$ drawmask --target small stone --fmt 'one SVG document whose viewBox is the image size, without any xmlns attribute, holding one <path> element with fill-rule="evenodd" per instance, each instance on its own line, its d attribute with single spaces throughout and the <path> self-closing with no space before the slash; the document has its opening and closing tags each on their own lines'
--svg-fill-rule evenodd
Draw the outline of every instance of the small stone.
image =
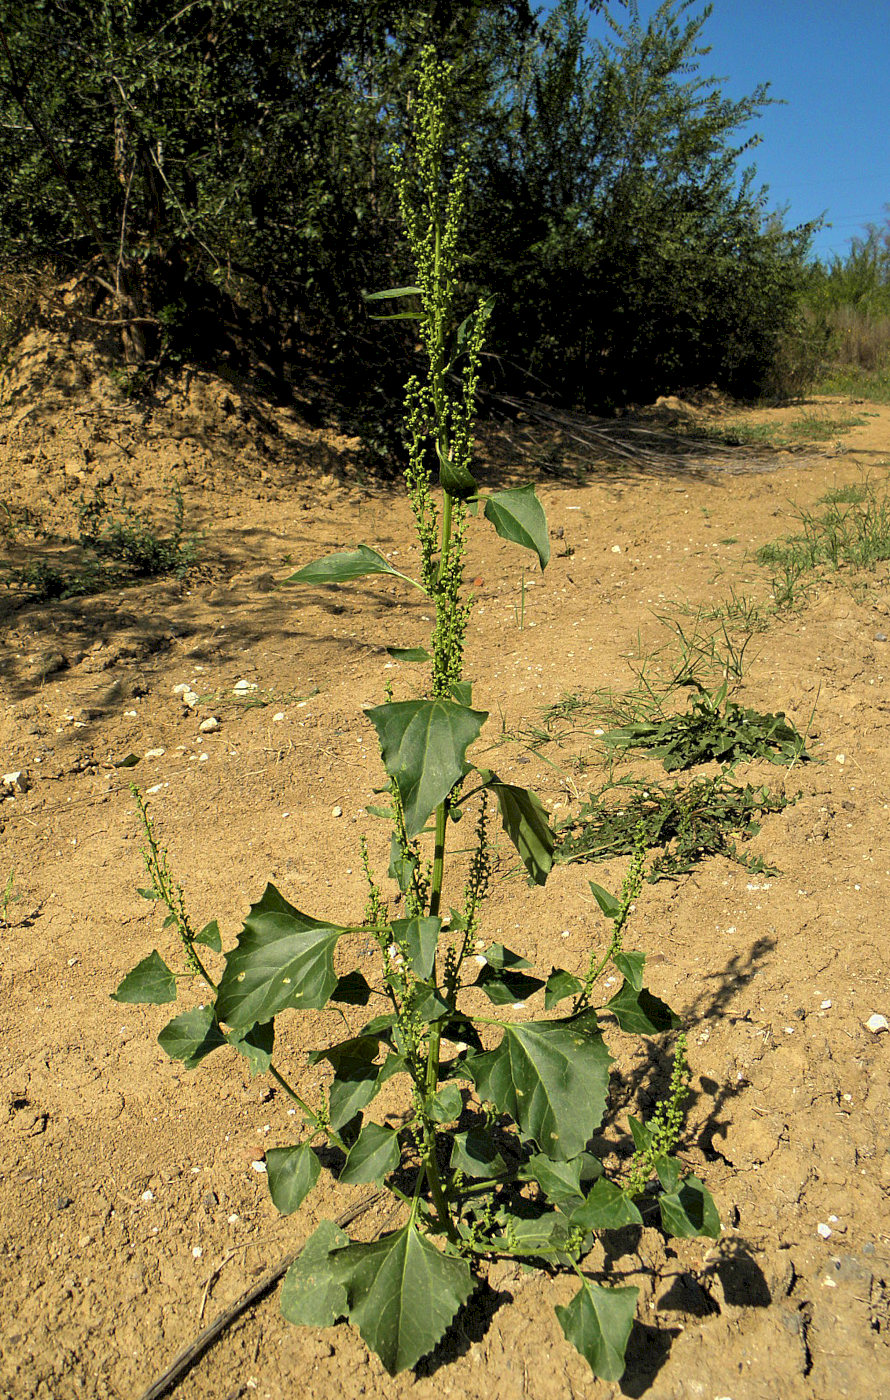
<svg viewBox="0 0 890 1400">
<path fill-rule="evenodd" d="M 187 690 L 181 696 L 184 705 L 191 709 L 193 709 L 197 706 L 199 699 L 198 694 L 192 690 Z"/>
<path fill-rule="evenodd" d="M 285 717 L 285 712 L 277 712 L 272 718 L 273 722 L 280 722 L 284 721 Z"/>
<path fill-rule="evenodd" d="M 339 805 L 332 808 L 332 816 L 336 818 L 342 816 L 343 809 Z"/>
<path fill-rule="evenodd" d="M 817 1232 L 823 1239 L 827 1240 L 833 1233 L 831 1227 L 823 1223 L 819 1223 L 817 1226 Z"/>
<path fill-rule="evenodd" d="M 886 634 L 879 631 L 874 635 L 874 640 L 878 642 L 886 642 L 888 639 Z"/>
<path fill-rule="evenodd" d="M 191 686 L 186 683 L 181 683 L 173 687 L 172 693 L 175 695 L 183 695 L 191 690 Z"/>
<path fill-rule="evenodd" d="M 611 548 L 611 552 L 615 554 L 621 554 L 621 545 L 613 545 Z"/>
<path fill-rule="evenodd" d="M 827 999 L 821 1002 L 820 1006 L 822 1010 L 826 1010 L 831 1009 L 832 1005 L 831 1000 Z"/>
<path fill-rule="evenodd" d="M 253 1160 L 250 1164 L 253 1171 L 259 1174 L 267 1174 L 267 1167 L 265 1161 L 261 1160 Z"/>
<path fill-rule="evenodd" d="M 149 1189 L 147 1189 L 141 1193 L 141 1200 L 147 1203 L 155 1200 L 153 1192 Z"/>
<path fill-rule="evenodd" d="M 220 728 L 220 722 L 218 718 L 212 716 L 203 720 L 199 726 L 200 733 L 210 733 L 214 732 Z"/>
<path fill-rule="evenodd" d="M 844 765 L 846 761 L 846 756 L 842 753 L 836 754 L 836 762 L 840 765 Z"/>
<path fill-rule="evenodd" d="M 890 1030 L 890 1023 L 886 1017 L 880 1014 L 874 1013 L 866 1020 L 865 1025 L 868 1030 L 875 1034 Z"/>
<path fill-rule="evenodd" d="M 198 1259 L 202 1257 L 202 1248 L 199 1246 L 193 1246 L 191 1252 L 193 1258 Z"/>
<path fill-rule="evenodd" d="M 147 759 L 156 759 L 164 756 L 166 750 L 162 747 L 146 750 L 144 756 Z"/>
<path fill-rule="evenodd" d="M 257 690 L 257 683 L 242 679 L 235 683 L 233 689 L 235 693 L 242 694 Z"/>
<path fill-rule="evenodd" d="M 2 776 L 2 784 L 8 791 L 13 792 L 25 793 L 30 789 L 31 785 L 30 777 L 26 769 L 8 773 Z"/>
</svg>

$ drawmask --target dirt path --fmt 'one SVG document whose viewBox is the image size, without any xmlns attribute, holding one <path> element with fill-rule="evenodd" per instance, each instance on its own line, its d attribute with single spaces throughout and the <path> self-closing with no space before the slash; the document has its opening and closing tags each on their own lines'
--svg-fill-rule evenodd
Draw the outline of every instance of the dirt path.
<svg viewBox="0 0 890 1400">
<path fill-rule="evenodd" d="M 367 829 L 374 859 L 386 865 L 382 833 L 363 812 L 381 778 L 372 730 L 358 712 L 391 678 L 397 695 L 411 694 L 411 668 L 390 662 L 384 647 L 421 641 L 423 606 L 386 585 L 279 594 L 272 587 L 291 565 L 363 540 L 410 564 L 414 551 L 405 504 L 356 475 L 349 443 L 248 402 L 201 378 L 153 414 L 79 394 L 32 410 L 20 384 L 0 423 L 0 499 L 45 521 L 70 517 L 76 494 L 108 475 L 138 509 L 157 505 L 169 480 L 180 481 L 190 522 L 202 531 L 201 569 L 186 580 L 40 605 L 3 597 L 1 772 L 24 771 L 29 787 L 0 803 L 0 889 L 13 868 L 17 895 L 0 930 L 0 1255 L 0 1392 L 11 1400 L 134 1399 L 205 1323 L 315 1226 L 361 1199 L 365 1188 L 319 1187 L 296 1218 L 278 1218 L 255 1163 L 294 1134 L 286 1100 L 220 1053 L 189 1074 L 156 1046 L 167 1007 L 121 1007 L 108 999 L 122 974 L 168 936 L 136 889 L 144 882 L 129 777 L 139 781 L 197 924 L 217 916 L 226 941 L 269 878 L 307 911 L 345 918 L 364 904 L 357 837 Z M 803 1400 L 890 1395 L 890 1034 L 866 1028 L 869 1016 L 890 1016 L 885 910 L 890 899 L 890 611 L 885 564 L 854 588 L 837 576 L 749 640 L 738 697 L 761 710 L 786 710 L 820 761 L 787 770 L 755 763 L 739 774 L 800 799 L 765 821 L 751 847 L 781 872 L 767 877 L 714 857 L 678 881 L 646 885 L 634 920 L 634 943 L 648 952 L 652 987 L 688 1019 L 694 1088 L 684 1152 L 716 1198 L 725 1227 L 721 1241 L 668 1241 L 652 1228 L 621 1235 L 608 1267 L 642 1291 L 626 1376 L 619 1385 L 597 1382 L 564 1341 L 549 1304 L 567 1301 L 572 1283 L 499 1265 L 436 1353 L 414 1373 L 391 1379 L 348 1326 L 322 1333 L 288 1327 L 272 1296 L 231 1327 L 174 1392 L 180 1399 L 443 1396 L 491 1400 L 628 1396 Z M 865 407 L 871 417 L 843 434 L 844 454 L 787 455 L 750 474 L 741 448 L 727 471 L 695 464 L 660 471 L 591 464 L 582 481 L 546 475 L 540 488 L 554 536 L 554 559 L 543 578 L 485 528 L 474 534 L 470 564 L 478 599 L 468 661 L 476 705 L 492 713 L 483 739 L 501 775 L 537 788 L 558 819 L 603 778 L 590 719 L 536 747 L 543 709 L 570 693 L 583 703 L 598 688 L 630 685 L 629 656 L 666 645 L 672 634 L 652 613 L 744 596 L 768 606 L 768 581 L 752 550 L 791 528 L 790 500 L 808 506 L 868 468 L 883 487 L 890 458 L 890 409 Z M 505 878 L 489 904 L 488 930 L 543 966 L 583 967 L 591 939 L 604 936 L 586 881 L 618 888 L 626 861 L 560 866 L 543 892 Z M 329 1028 L 325 1013 L 291 1025 L 283 1053 L 301 1085 L 313 1084 L 304 1054 Z M 632 1052 L 616 1066 L 616 1102 L 643 1081 Z M 15 565 L 40 544 L 21 532 L 8 546 Z M 381 1207 L 356 1226 L 366 1238 L 388 1224 Z M 493 438 L 499 470 L 529 471 Z M 194 710 L 175 691 L 184 684 L 202 697 Z"/>
</svg>

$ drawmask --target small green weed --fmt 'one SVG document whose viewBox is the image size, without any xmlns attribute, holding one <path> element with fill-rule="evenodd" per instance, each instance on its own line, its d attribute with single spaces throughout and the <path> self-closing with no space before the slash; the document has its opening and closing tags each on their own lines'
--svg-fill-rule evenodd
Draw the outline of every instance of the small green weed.
<svg viewBox="0 0 890 1400">
<path fill-rule="evenodd" d="M 814 585 L 821 570 L 874 570 L 878 563 L 890 559 L 890 499 L 867 478 L 861 482 L 829 492 L 818 503 L 823 509 L 811 511 L 798 507 L 795 514 L 801 528 L 791 535 L 760 547 L 755 556 L 758 563 L 771 570 L 773 594 L 776 608 L 794 606 L 808 589 Z"/>
<path fill-rule="evenodd" d="M 827 372 L 820 380 L 815 388 L 815 393 L 829 395 L 847 395 L 874 403 L 890 403 L 890 362 L 873 371 L 853 365 L 836 367 Z"/>
<path fill-rule="evenodd" d="M 197 542 L 194 536 L 186 536 L 184 528 L 184 500 L 178 484 L 169 491 L 173 507 L 173 524 L 168 535 L 161 534 L 155 524 L 128 507 L 124 507 L 116 515 L 100 489 L 90 500 L 82 499 L 79 505 L 79 542 L 84 555 L 77 567 L 62 568 L 46 559 L 34 560 L 22 568 L 8 571 L 5 580 L 7 586 L 24 588 L 38 601 L 85 596 L 128 585 L 149 578 L 168 576 L 183 578 L 197 558 Z"/>
<path fill-rule="evenodd" d="M 676 772 L 711 760 L 729 766 L 745 760 L 765 759 L 772 763 L 788 765 L 808 758 L 804 739 L 782 713 L 762 713 L 727 699 L 726 681 L 716 692 L 708 693 L 699 687 L 686 712 L 656 721 L 638 721 L 609 731 L 602 738 L 603 746 L 612 751 L 641 750 L 660 760 L 667 772 Z"/>
<path fill-rule="evenodd" d="M 641 841 L 648 851 L 659 851 L 650 864 L 646 877 L 650 882 L 680 878 L 709 856 L 723 856 L 754 874 L 775 874 L 760 858 L 739 850 L 737 839 L 749 839 L 759 832 L 762 815 L 783 811 L 790 799 L 770 792 L 768 788 L 736 784 L 726 773 L 714 778 L 698 777 L 685 786 L 661 784 L 629 776 L 616 782 L 610 780 L 589 797 L 578 813 L 558 826 L 557 862 L 602 861 L 632 854 Z"/>
<path fill-rule="evenodd" d="M 836 441 L 848 430 L 862 425 L 866 420 L 862 415 L 848 414 L 832 415 L 811 411 L 785 422 L 773 421 L 754 423 L 744 419 L 728 421 L 719 424 L 699 423 L 686 430 L 688 434 L 727 446 L 740 447 L 763 447 L 779 449 L 800 448 L 813 444 Z"/>
<path fill-rule="evenodd" d="M 22 897 L 20 893 L 15 893 L 15 870 L 13 867 L 8 875 L 5 885 L 0 895 L 0 926 L 6 928 L 10 927 L 9 918 L 9 911 L 10 905 L 20 902 Z"/>
</svg>

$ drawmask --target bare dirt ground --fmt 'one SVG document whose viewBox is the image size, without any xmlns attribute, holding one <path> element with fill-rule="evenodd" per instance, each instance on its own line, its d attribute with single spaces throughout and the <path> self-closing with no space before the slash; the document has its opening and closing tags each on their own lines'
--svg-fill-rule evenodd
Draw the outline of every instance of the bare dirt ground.
<svg viewBox="0 0 890 1400">
<path fill-rule="evenodd" d="M 36 604 L 14 587 L 2 595 L 0 773 L 24 771 L 31 785 L 0 802 L 0 890 L 14 869 L 0 968 L 0 1394 L 12 1400 L 135 1399 L 203 1326 L 327 1217 L 361 1201 L 368 1188 L 334 1189 L 326 1175 L 297 1217 L 277 1217 L 257 1162 L 294 1136 L 287 1100 L 221 1051 L 190 1074 L 156 1045 L 169 1008 L 119 1006 L 108 998 L 122 976 L 154 947 L 169 951 L 157 911 L 136 894 L 144 879 L 130 777 L 142 787 L 197 925 L 218 917 L 227 946 L 269 878 L 306 912 L 347 919 L 364 905 L 357 838 L 366 829 L 376 863 L 384 865 L 382 826 L 363 812 L 382 776 L 372 730 L 359 711 L 391 680 L 398 696 L 412 693 L 412 669 L 392 663 L 384 648 L 424 639 L 423 604 L 385 584 L 279 593 L 274 586 L 295 564 L 364 541 L 410 566 L 415 555 L 408 511 L 399 494 L 362 478 L 352 443 L 203 375 L 189 375 L 150 410 L 122 399 L 78 350 L 56 354 L 34 335 L 7 377 L 0 429 L 0 496 L 17 520 L 70 529 L 76 498 L 104 479 L 138 510 L 162 512 L 168 485 L 181 484 L 189 526 L 200 532 L 200 564 L 186 577 L 90 597 Z M 551 1308 L 575 1291 L 572 1282 L 498 1265 L 431 1359 L 392 1380 L 347 1325 L 320 1334 L 284 1323 L 274 1293 L 231 1326 L 177 1385 L 179 1400 L 394 1397 L 556 1400 L 646 1395 L 650 1400 L 890 1397 L 890 1034 L 866 1028 L 869 1017 L 890 1014 L 887 966 L 890 621 L 886 565 L 858 580 L 835 574 L 750 641 L 738 698 L 763 710 L 786 710 L 819 760 L 787 769 L 749 764 L 739 775 L 799 796 L 750 843 L 781 873 L 763 877 L 714 857 L 680 880 L 644 886 L 631 944 L 648 952 L 652 988 L 688 1020 L 694 1091 L 683 1152 L 715 1196 L 725 1228 L 721 1241 L 666 1241 L 657 1229 L 628 1232 L 592 1262 L 642 1290 L 624 1381 L 600 1383 L 565 1342 Z M 630 655 L 664 645 L 671 635 L 653 614 L 676 602 L 710 606 L 736 591 L 768 604 L 768 582 L 752 551 L 792 527 L 790 501 L 807 505 L 867 471 L 883 487 L 890 459 L 890 408 L 823 404 L 816 411 L 864 416 L 835 443 L 800 454 L 689 451 L 683 459 L 607 460 L 528 422 L 484 433 L 486 472 L 500 483 L 537 478 L 554 537 L 554 557 L 544 576 L 482 524 L 473 534 L 470 570 L 478 594 L 467 668 L 490 719 L 480 745 L 502 775 L 537 788 L 558 820 L 602 777 L 595 739 L 588 730 L 537 749 L 527 736 L 548 704 L 633 682 Z M 604 932 L 587 879 L 618 889 L 626 862 L 560 865 L 543 891 L 505 877 L 490 900 L 487 930 L 546 968 L 580 969 Z M 292 1075 L 310 1094 L 315 1074 L 304 1053 L 337 1027 L 331 1012 L 290 1023 L 284 1051 Z M 18 529 L 5 541 L 10 566 L 61 548 Z M 616 1104 L 640 1083 L 636 1050 L 615 1064 Z M 371 1210 L 353 1228 L 365 1239 L 389 1225 L 388 1207 Z M 191 711 L 174 689 L 186 683 L 202 697 Z M 518 451 L 516 432 L 538 441 L 537 458 Z"/>
</svg>

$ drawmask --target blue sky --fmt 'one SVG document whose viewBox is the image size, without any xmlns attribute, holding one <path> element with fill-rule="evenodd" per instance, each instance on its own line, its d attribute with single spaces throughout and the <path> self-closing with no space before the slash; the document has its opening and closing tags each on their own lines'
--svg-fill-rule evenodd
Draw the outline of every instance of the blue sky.
<svg viewBox="0 0 890 1400">
<path fill-rule="evenodd" d="M 754 127 L 763 139 L 749 159 L 757 168 L 757 183 L 769 185 L 769 208 L 788 206 L 786 224 L 802 223 L 825 213 L 830 225 L 814 236 L 813 251 L 824 260 L 847 251 L 850 239 L 869 222 L 884 224 L 890 203 L 890 0 L 716 0 L 700 40 L 713 51 L 700 61 L 702 74 L 726 79 L 723 91 L 734 99 L 749 95 L 760 82 L 770 83 L 770 95 L 787 105 L 768 107 Z M 640 0 L 640 14 L 644 20 L 658 7 L 654 0 Z M 593 18 L 589 29 L 593 36 L 608 36 L 604 25 Z M 614 0 L 610 10 L 620 24 L 626 11 Z M 700 15 L 705 5 L 695 4 L 690 13 Z"/>
</svg>

